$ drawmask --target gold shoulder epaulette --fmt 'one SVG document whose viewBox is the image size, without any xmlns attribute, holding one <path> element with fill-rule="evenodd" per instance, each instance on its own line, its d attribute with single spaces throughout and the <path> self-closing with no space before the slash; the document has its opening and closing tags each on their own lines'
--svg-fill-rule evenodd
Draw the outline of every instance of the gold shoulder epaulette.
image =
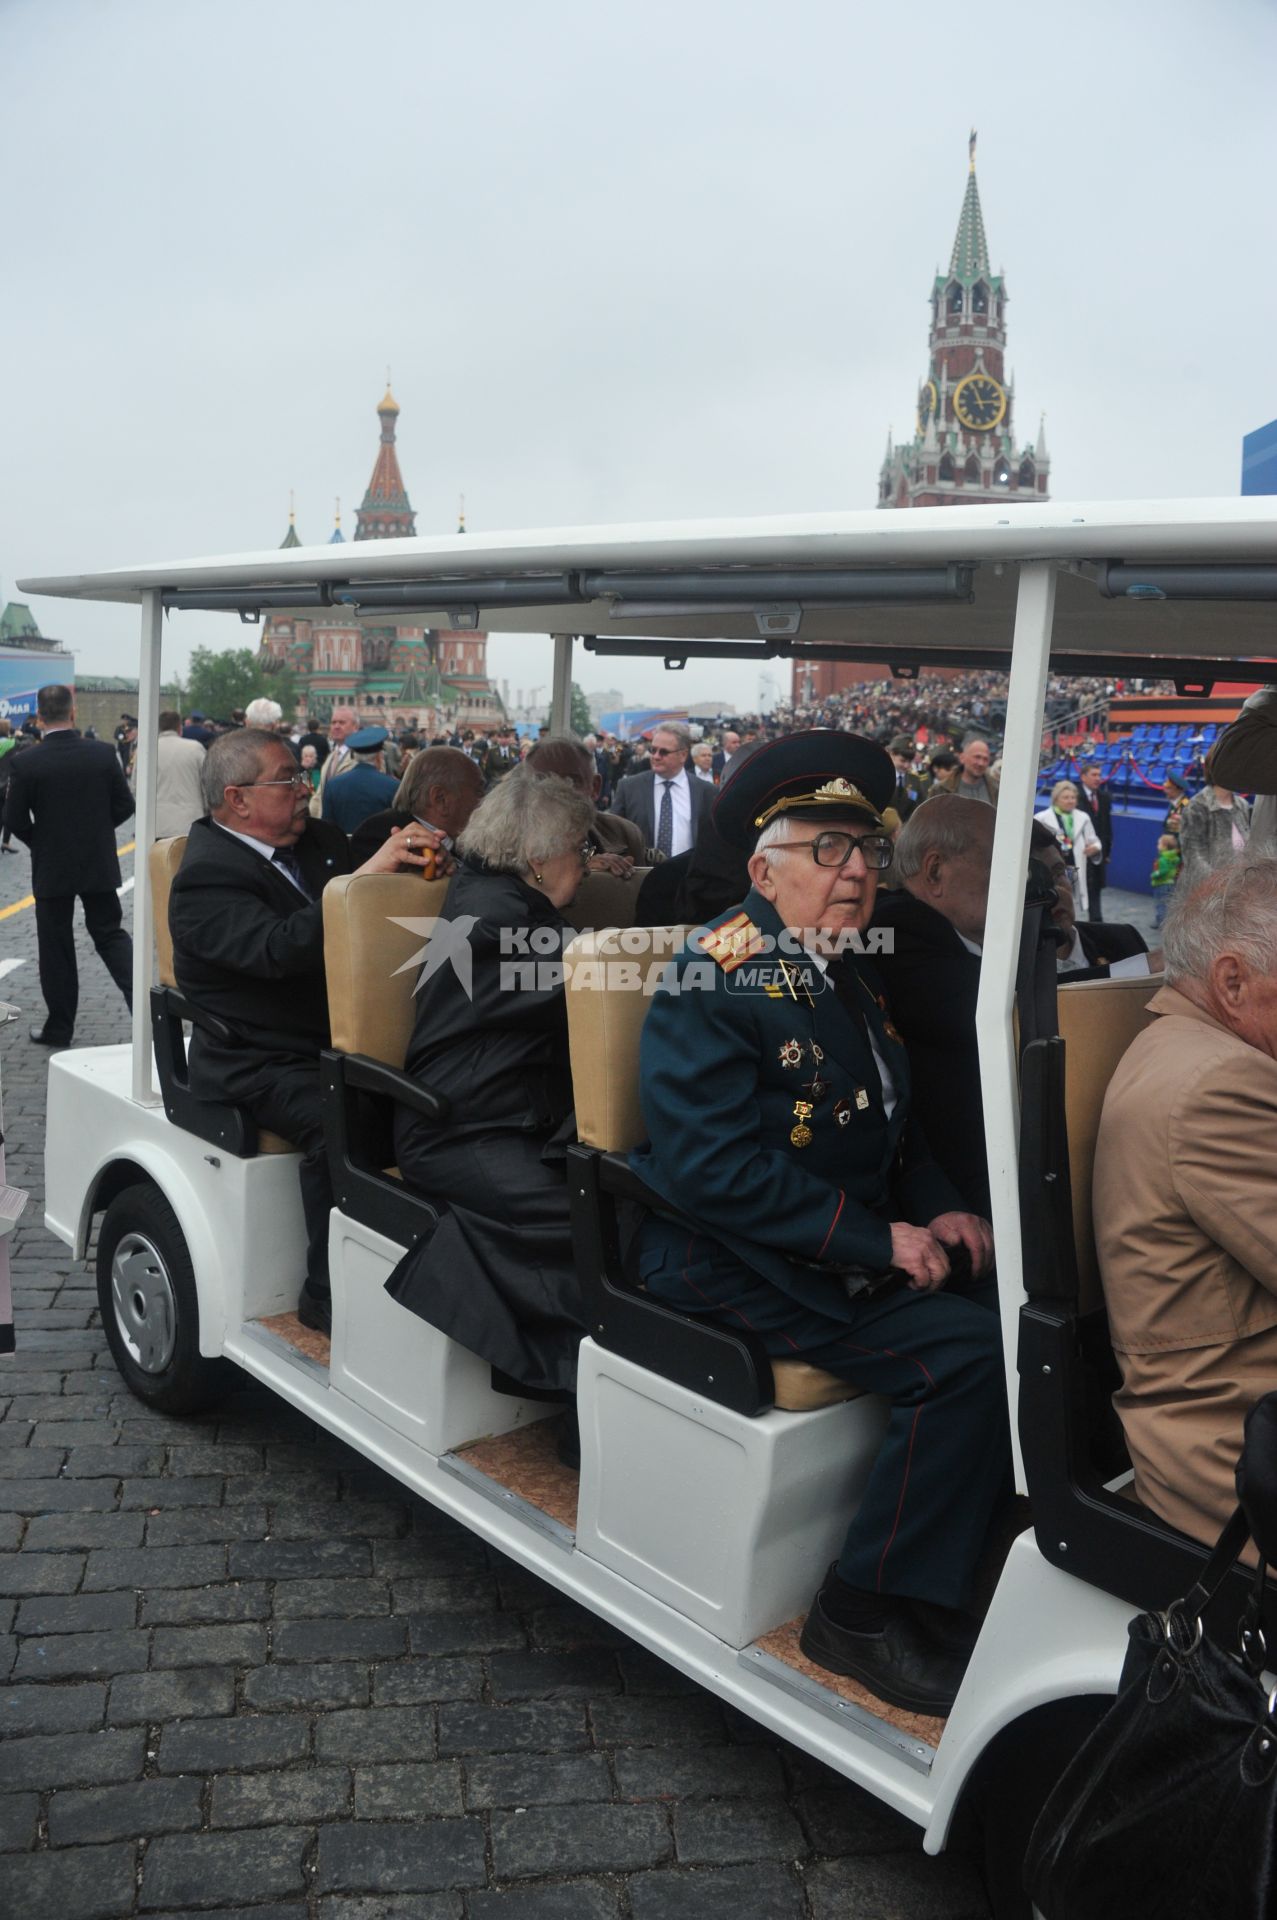
<svg viewBox="0 0 1277 1920">
<path fill-rule="evenodd" d="M 725 973 L 729 973 L 766 949 L 766 938 L 745 913 L 741 912 L 704 936 L 701 942 L 702 951 L 715 961 Z"/>
</svg>

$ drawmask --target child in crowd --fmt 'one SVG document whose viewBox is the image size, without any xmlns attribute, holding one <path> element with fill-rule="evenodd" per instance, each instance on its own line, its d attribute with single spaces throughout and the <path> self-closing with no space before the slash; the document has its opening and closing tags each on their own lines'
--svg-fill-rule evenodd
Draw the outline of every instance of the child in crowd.
<svg viewBox="0 0 1277 1920">
<path fill-rule="evenodd" d="M 1151 880 L 1155 903 L 1155 928 L 1162 928 L 1182 862 L 1182 857 L 1176 836 L 1170 833 L 1163 833 L 1156 844 L 1158 849 Z"/>
</svg>

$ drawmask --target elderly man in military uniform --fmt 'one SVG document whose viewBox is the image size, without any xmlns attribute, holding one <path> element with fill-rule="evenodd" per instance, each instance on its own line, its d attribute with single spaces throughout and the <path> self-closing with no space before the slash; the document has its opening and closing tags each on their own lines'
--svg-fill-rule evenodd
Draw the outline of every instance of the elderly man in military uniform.
<svg viewBox="0 0 1277 1920">
<path fill-rule="evenodd" d="M 934 1161 L 910 1114 L 910 1064 L 870 964 L 856 953 L 892 850 L 881 817 L 894 791 L 894 767 L 883 748 L 854 735 L 812 730 L 767 743 L 718 794 L 712 819 L 724 838 L 749 849 L 751 892 L 695 938 L 679 966 L 680 992 L 655 995 L 642 1038 L 642 1098 L 649 1143 L 632 1157 L 636 1171 L 685 1221 L 649 1215 L 638 1233 L 639 1272 L 650 1293 L 671 1305 L 758 1333 L 772 1355 L 802 1358 L 890 1401 L 889 1427 L 839 1558 L 815 1598 L 802 1634 L 803 1652 L 821 1667 L 857 1678 L 884 1700 L 917 1712 L 945 1713 L 953 1703 L 973 1634 L 968 1608 L 979 1555 L 995 1509 L 1010 1483 L 1005 1391 L 989 1224 L 971 1212 Z"/>
</svg>

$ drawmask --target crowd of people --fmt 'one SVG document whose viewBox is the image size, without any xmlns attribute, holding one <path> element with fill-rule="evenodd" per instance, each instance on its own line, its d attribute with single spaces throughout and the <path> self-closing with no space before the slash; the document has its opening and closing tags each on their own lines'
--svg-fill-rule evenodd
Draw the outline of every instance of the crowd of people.
<svg viewBox="0 0 1277 1920">
<path fill-rule="evenodd" d="M 652 1298 L 756 1333 L 773 1355 L 798 1358 L 889 1401 L 888 1430 L 839 1556 L 814 1597 L 801 1642 L 809 1658 L 911 1711 L 947 1712 L 961 1680 L 979 1566 L 1009 1495 L 1009 1445 L 975 1020 L 997 806 L 997 675 L 969 675 L 938 693 L 874 682 L 837 707 L 722 725 L 716 742 L 670 720 L 633 747 L 590 736 L 397 738 L 339 708 L 326 729 L 289 730 L 274 702 L 253 703 L 243 725 L 199 738 L 200 717 L 161 716 L 159 830 L 188 835 L 168 906 L 176 981 L 196 1014 L 188 1067 L 195 1096 L 236 1105 L 296 1146 L 308 1249 L 298 1317 L 319 1331 L 330 1326 L 329 1210 L 319 1054 L 330 1044 L 322 930 L 323 888 L 335 874 L 412 872 L 451 879 L 435 938 L 466 941 L 468 966 L 431 968 L 418 991 L 393 1139 L 401 1175 L 439 1208 L 439 1227 L 408 1251 L 388 1283 L 392 1295 L 528 1390 L 571 1395 L 584 1319 L 569 1222 L 565 1153 L 575 1136 L 564 983 L 552 966 L 511 990 L 503 963 L 513 941 L 558 959 L 571 933 L 566 914 L 586 873 L 646 870 L 634 921 L 703 928 L 677 968 L 713 962 L 700 991 L 654 994 L 643 1031 L 641 1093 L 648 1138 L 632 1164 L 659 1204 L 639 1224 L 632 1258 Z M 1225 732 L 1196 798 L 1169 796 L 1165 833 L 1183 858 L 1152 1020 L 1113 1081 L 1097 1163 L 1096 1228 L 1140 1498 L 1204 1538 L 1212 1532 L 1227 1458 L 1277 1330 L 1277 1248 L 1269 1173 L 1277 1099 L 1277 867 L 1247 855 L 1250 812 L 1226 785 L 1237 746 Z M 39 692 L 40 750 L 12 755 L 4 822 L 32 851 L 47 1045 L 69 1045 L 75 1021 L 74 900 L 126 1000 L 132 988 L 113 831 L 134 806 L 117 750 L 77 734 L 70 689 Z M 1102 919 L 1111 826 L 1100 768 L 1086 764 L 1032 821 L 1030 882 L 1047 901 L 1060 985 L 1161 970 L 1138 930 Z M 1277 794 L 1272 708 L 1261 704 L 1237 723 L 1249 785 Z M 1176 1383 L 1203 1383 L 1191 1420 L 1212 1425 L 1192 1474 L 1178 1468 Z M 767 987 L 743 963 L 780 950 Z M 844 938 L 874 933 L 873 960 Z"/>
</svg>

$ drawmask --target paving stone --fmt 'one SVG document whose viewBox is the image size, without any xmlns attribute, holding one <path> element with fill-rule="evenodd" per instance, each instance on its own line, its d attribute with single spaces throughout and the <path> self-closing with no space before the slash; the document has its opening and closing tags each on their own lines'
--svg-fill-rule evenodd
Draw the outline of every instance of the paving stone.
<svg viewBox="0 0 1277 1920">
<path fill-rule="evenodd" d="M 215 1443 L 199 1442 L 171 1445 L 168 1455 L 167 1470 L 176 1475 L 214 1474 L 221 1477 L 259 1472 L 263 1466 L 264 1450 L 259 1446 L 236 1445 L 224 1441 Z"/>
<path fill-rule="evenodd" d="M 462 1700 L 480 1700 L 484 1685 L 483 1662 L 477 1658 L 435 1658 L 425 1661 L 412 1660 L 379 1666 L 375 1671 L 373 1696 L 376 1706 L 419 1704 L 431 1701 Z"/>
<path fill-rule="evenodd" d="M 427 1895 L 340 1895 L 324 1897 L 317 1904 L 318 1920 L 462 1920 L 462 1895 L 453 1893 L 436 1893 Z M 259 1920 L 256 1911 L 248 1920 Z M 200 1920 L 208 1920 L 207 1916 L 200 1915 Z"/>
<path fill-rule="evenodd" d="M 107 1689 L 101 1681 L 69 1685 L 10 1685 L 0 1690 L 0 1740 L 31 1734 L 48 1734 L 100 1727 L 103 1720 Z"/>
<path fill-rule="evenodd" d="M 271 1610 L 270 1590 L 266 1583 L 230 1582 L 203 1588 L 185 1589 L 162 1589 L 142 1594 L 141 1623 L 146 1626 L 209 1623 L 231 1623 L 267 1619 Z"/>
<path fill-rule="evenodd" d="M 146 1537 L 147 1548 L 193 1545 L 261 1538 L 268 1530 L 265 1507 L 242 1506 L 230 1508 L 211 1504 L 186 1511 L 176 1509 L 146 1514 Z"/>
<path fill-rule="evenodd" d="M 79 1588 L 85 1564 L 84 1556 L 72 1553 L 43 1554 L 19 1551 L 0 1555 L 0 1596 L 13 1596 L 68 1594 Z"/>
<path fill-rule="evenodd" d="M 0 1793 L 0 1853 L 33 1848 L 36 1839 L 39 1799 L 35 1793 Z"/>
<path fill-rule="evenodd" d="M 616 1751 L 614 1765 L 619 1797 L 634 1800 L 716 1797 L 742 1798 L 783 1793 L 785 1783 L 778 1753 L 774 1749 L 747 1750 L 709 1746 L 680 1749 L 668 1747 L 654 1748 L 621 1748 Z"/>
<path fill-rule="evenodd" d="M 618 1892 L 595 1883 L 579 1882 L 569 1885 L 560 1884 L 483 1891 L 469 1895 L 468 1906 L 469 1920 L 614 1920 L 619 1913 Z"/>
<path fill-rule="evenodd" d="M 45 1422 L 98 1420 L 108 1411 L 111 1395 L 108 1383 L 92 1375 L 98 1392 L 69 1397 L 57 1392 L 50 1394 L 18 1394 L 10 1400 L 6 1416 L 7 1421 Z"/>
<path fill-rule="evenodd" d="M 121 1509 L 148 1509 L 218 1507 L 221 1501 L 222 1479 L 211 1476 L 152 1476 L 126 1478 L 121 1486 Z"/>
<path fill-rule="evenodd" d="M 352 1663 L 343 1662 L 327 1665 L 308 1666 L 272 1664 L 256 1668 L 245 1677 L 243 1695 L 246 1705 L 260 1709 L 303 1708 L 324 1709 L 367 1705 L 370 1695 L 370 1677 L 368 1669 Z"/>
<path fill-rule="evenodd" d="M 453 1703 L 439 1707 L 439 1751 L 442 1756 L 523 1751 L 583 1750 L 588 1744 L 583 1707 L 571 1704 L 502 1707 Z"/>
<path fill-rule="evenodd" d="M 255 1904 L 247 1910 L 243 1907 L 211 1909 L 201 1908 L 198 1913 L 198 1920 L 306 1920 L 308 1907 L 304 1900 L 279 1902 L 272 1901 L 265 1904 Z M 157 1912 L 146 1909 L 148 1920 L 191 1920 L 190 1909 L 184 1909 L 181 1914 Z"/>
<path fill-rule="evenodd" d="M 0 1512 L 0 1552 L 8 1552 L 18 1549 L 26 1523 L 22 1515 L 12 1512 Z"/>
<path fill-rule="evenodd" d="M 152 1645 L 152 1665 L 158 1668 L 200 1665 L 222 1665 L 257 1666 L 266 1659 L 266 1627 L 258 1622 L 184 1627 L 158 1627 L 154 1629 Z"/>
<path fill-rule="evenodd" d="M 801 1920 L 807 1911 L 803 1892 L 792 1872 L 779 1865 L 760 1863 L 744 1867 L 687 1869 L 636 1875 L 628 1881 L 632 1920 Z M 870 1909 L 865 1909 L 864 1920 L 870 1920 Z"/>
<path fill-rule="evenodd" d="M 127 1784 L 55 1792 L 50 1800 L 48 1814 L 49 1844 L 55 1848 L 86 1843 L 143 1838 L 166 1832 L 193 1831 L 201 1826 L 202 1781 L 145 1779 Z"/>
<path fill-rule="evenodd" d="M 272 1538 L 265 1540 L 232 1544 L 229 1549 L 229 1571 L 232 1576 L 278 1580 L 367 1576 L 371 1569 L 371 1552 L 367 1543 L 351 1540 L 292 1540 Z"/>
<path fill-rule="evenodd" d="M 129 1629 L 111 1632 L 66 1633 L 48 1637 L 27 1639 L 21 1643 L 14 1673 L 15 1680 L 108 1676 L 140 1671 L 146 1668 L 148 1660 L 148 1637 L 145 1631 Z"/>
<path fill-rule="evenodd" d="M 272 1714 L 263 1716 L 227 1717 L 173 1721 L 164 1727 L 159 1745 L 158 1766 L 162 1773 L 207 1773 L 281 1766 L 306 1758 L 310 1749 L 310 1722 L 307 1717 Z"/>
<path fill-rule="evenodd" d="M 266 1502 L 271 1505 L 287 1501 L 300 1505 L 309 1499 L 321 1501 L 332 1498 L 334 1491 L 332 1476 L 318 1474 L 276 1475 L 255 1472 L 248 1474 L 230 1474 L 225 1482 L 224 1499 L 226 1505 Z"/>
<path fill-rule="evenodd" d="M 428 1707 L 389 1707 L 332 1712 L 319 1722 L 316 1753 L 321 1760 L 353 1762 L 432 1759 L 436 1751 L 434 1709 Z"/>
<path fill-rule="evenodd" d="M 317 1662 L 390 1658 L 404 1653 L 407 1646 L 407 1627 L 405 1622 L 392 1618 L 346 1620 L 336 1619 L 283 1622 L 276 1626 L 273 1637 L 274 1658 L 280 1662 L 294 1661 Z"/>
<path fill-rule="evenodd" d="M 535 1648 L 550 1650 L 597 1646 L 609 1646 L 621 1650 L 634 1644 L 617 1628 L 573 1603 L 564 1602 L 559 1605 L 539 1608 L 527 1616 L 532 1644 Z M 503 1581 L 503 1604 L 511 1604 L 504 1597 Z"/>
<path fill-rule="evenodd" d="M 149 1846 L 143 1869 L 140 1904 L 143 1910 L 166 1907 L 185 1908 L 220 1902 L 236 1910 L 279 1895 L 299 1894 L 303 1891 L 302 1856 L 310 1836 L 304 1829 L 279 1827 L 264 1831 L 160 1837 Z"/>
<path fill-rule="evenodd" d="M 75 1452 L 85 1449 L 101 1448 L 113 1450 L 120 1431 L 111 1421 L 103 1419 L 91 1419 L 81 1421 L 65 1420 L 56 1422 L 52 1421 L 42 1423 L 38 1438 L 32 1443 L 44 1447 L 70 1448 Z M 68 1471 L 74 1471 L 74 1467 L 68 1466 Z"/>
<path fill-rule="evenodd" d="M 249 1827 L 265 1825 L 301 1825 L 350 1816 L 352 1797 L 350 1770 L 345 1767 L 317 1767 L 241 1776 L 229 1775 L 217 1778 L 213 1783 L 211 1825 L 215 1827 Z"/>
<path fill-rule="evenodd" d="M 526 1638 L 519 1616 L 507 1613 L 491 1612 L 487 1613 L 433 1614 L 412 1617 L 409 1622 L 412 1651 L 421 1657 L 442 1654 L 482 1653 L 525 1648 Z"/>
<path fill-rule="evenodd" d="M 8 1777 L 38 1791 L 50 1787 L 86 1785 L 132 1779 L 141 1775 L 144 1756 L 144 1733 L 140 1731 L 83 1732 L 15 1739 L 6 1742 L 5 1766 Z"/>
<path fill-rule="evenodd" d="M 234 1710 L 234 1674 L 218 1668 L 191 1668 L 177 1671 L 145 1673 L 122 1677 L 112 1682 L 106 1714 L 109 1726 L 128 1726 L 140 1722 L 157 1722 L 184 1716 L 228 1714 Z"/>
<path fill-rule="evenodd" d="M 804 1837 L 797 1820 L 781 1798 L 726 1800 L 676 1806 L 673 1815 L 677 1854 L 681 1863 L 726 1865 L 744 1860 L 793 1859 L 805 1851 Z"/>
<path fill-rule="evenodd" d="M 62 1552 L 77 1549 L 141 1547 L 145 1516 L 107 1511 L 39 1513 L 28 1521 L 24 1544 L 24 1552 L 49 1550 Z M 88 1487 L 99 1488 L 102 1483 L 65 1483 L 73 1493 Z"/>
<path fill-rule="evenodd" d="M 711 1744 L 725 1740 L 723 1718 L 716 1702 L 703 1697 L 682 1701 L 624 1697 L 591 1703 L 590 1716 L 597 1744 L 603 1747 L 634 1745 L 649 1746 Z"/>
<path fill-rule="evenodd" d="M 11 1446 L 0 1450 L 0 1494 L 6 1507 L 15 1506 L 22 1510 L 17 1497 L 17 1489 L 8 1483 L 18 1482 L 22 1484 L 22 1499 L 29 1497 L 29 1486 L 39 1480 L 54 1480 L 60 1473 L 65 1455 L 58 1449 L 36 1451 L 29 1447 L 17 1448 Z"/>
<path fill-rule="evenodd" d="M 483 1826 L 477 1819 L 436 1820 L 415 1828 L 399 1825 L 333 1825 L 320 1830 L 315 1888 L 318 1892 L 345 1891 L 384 1893 L 444 1890 L 480 1886 L 486 1876 Z"/>
<path fill-rule="evenodd" d="M 568 1754 L 506 1755 L 470 1759 L 466 1767 L 466 1803 L 470 1810 L 528 1806 L 585 1801 L 607 1801 L 612 1799 L 612 1784 L 605 1757 L 599 1753 Z"/>
<path fill-rule="evenodd" d="M 805 1881 L 812 1920 L 989 1920 L 989 1903 L 973 1867 L 952 1855 L 938 1858 L 904 1853 L 817 1863 L 806 1872 Z"/>
<path fill-rule="evenodd" d="M 354 1778 L 354 1812 L 358 1819 L 406 1819 L 421 1820 L 464 1812 L 459 1763 L 455 1762 L 436 1762 L 357 1765 Z"/>
<path fill-rule="evenodd" d="M 185 1587 L 210 1584 L 226 1578 L 226 1548 L 219 1545 L 208 1546 L 95 1551 L 90 1553 L 83 1585 L 86 1591 L 126 1588 Z"/>
<path fill-rule="evenodd" d="M 615 1657 L 606 1650 L 594 1648 L 567 1652 L 539 1652 L 497 1653 L 488 1661 L 490 1693 L 497 1702 L 541 1698 L 592 1697 L 620 1690 L 620 1678 Z"/>
<path fill-rule="evenodd" d="M 539 1809 L 534 1815 L 502 1810 L 491 1815 L 492 1874 L 499 1880 L 549 1874 L 562 1875 L 632 1870 L 656 1866 L 673 1855 L 667 1814 L 659 1807 L 585 1803 Z"/>
<path fill-rule="evenodd" d="M 101 1480 L 64 1481 L 55 1478 L 60 1457 L 55 1454 L 48 1478 L 22 1477 L 5 1478 L 0 1464 L 0 1510 L 40 1515 L 76 1510 L 111 1509 L 115 1506 L 116 1490 L 112 1482 Z M 32 1474 L 34 1467 L 23 1468 L 24 1474 Z"/>
<path fill-rule="evenodd" d="M 619 1664 L 625 1692 L 632 1695 L 670 1696 L 691 1697 L 700 1693 L 699 1683 L 644 1649 L 626 1640 L 619 1653 Z"/>
<path fill-rule="evenodd" d="M 95 1632 L 134 1626 L 137 1609 L 137 1596 L 131 1592 L 124 1592 L 28 1598 L 20 1602 L 15 1630 L 20 1634 L 47 1635 L 76 1632 Z"/>
<path fill-rule="evenodd" d="M 65 1471 L 68 1476 L 78 1478 L 108 1478 L 120 1481 L 125 1475 L 144 1475 L 157 1473 L 162 1469 L 164 1454 L 163 1446 L 144 1446 L 135 1444 L 108 1446 L 93 1446 L 81 1443 L 75 1445 L 66 1458 Z"/>
<path fill-rule="evenodd" d="M 390 1593 L 384 1582 L 369 1577 L 361 1579 L 280 1580 L 275 1586 L 274 1610 L 276 1618 L 343 1617 L 386 1615 L 390 1610 Z"/>
<path fill-rule="evenodd" d="M 487 1612 L 493 1611 L 499 1598 L 496 1583 L 490 1574 L 476 1569 L 423 1577 L 399 1577 L 393 1583 L 394 1612 L 402 1614 Z"/>
<path fill-rule="evenodd" d="M 55 1920 L 113 1920 L 132 1911 L 134 1895 L 134 1849 L 133 1845 L 7 1855 L 0 1859 L 0 1912 Z"/>
<path fill-rule="evenodd" d="M 352 1500 L 322 1502 L 308 1501 L 300 1502 L 282 1501 L 273 1506 L 273 1533 L 281 1539 L 306 1540 L 330 1540 L 346 1535 L 357 1535 L 362 1539 L 395 1538 L 406 1530 L 407 1512 L 405 1506 Z"/>
<path fill-rule="evenodd" d="M 919 1831 L 916 1825 L 849 1782 L 841 1781 L 834 1785 L 802 1791 L 794 1803 L 812 1849 L 821 1855 L 863 1854 L 917 1850 Z"/>
</svg>

